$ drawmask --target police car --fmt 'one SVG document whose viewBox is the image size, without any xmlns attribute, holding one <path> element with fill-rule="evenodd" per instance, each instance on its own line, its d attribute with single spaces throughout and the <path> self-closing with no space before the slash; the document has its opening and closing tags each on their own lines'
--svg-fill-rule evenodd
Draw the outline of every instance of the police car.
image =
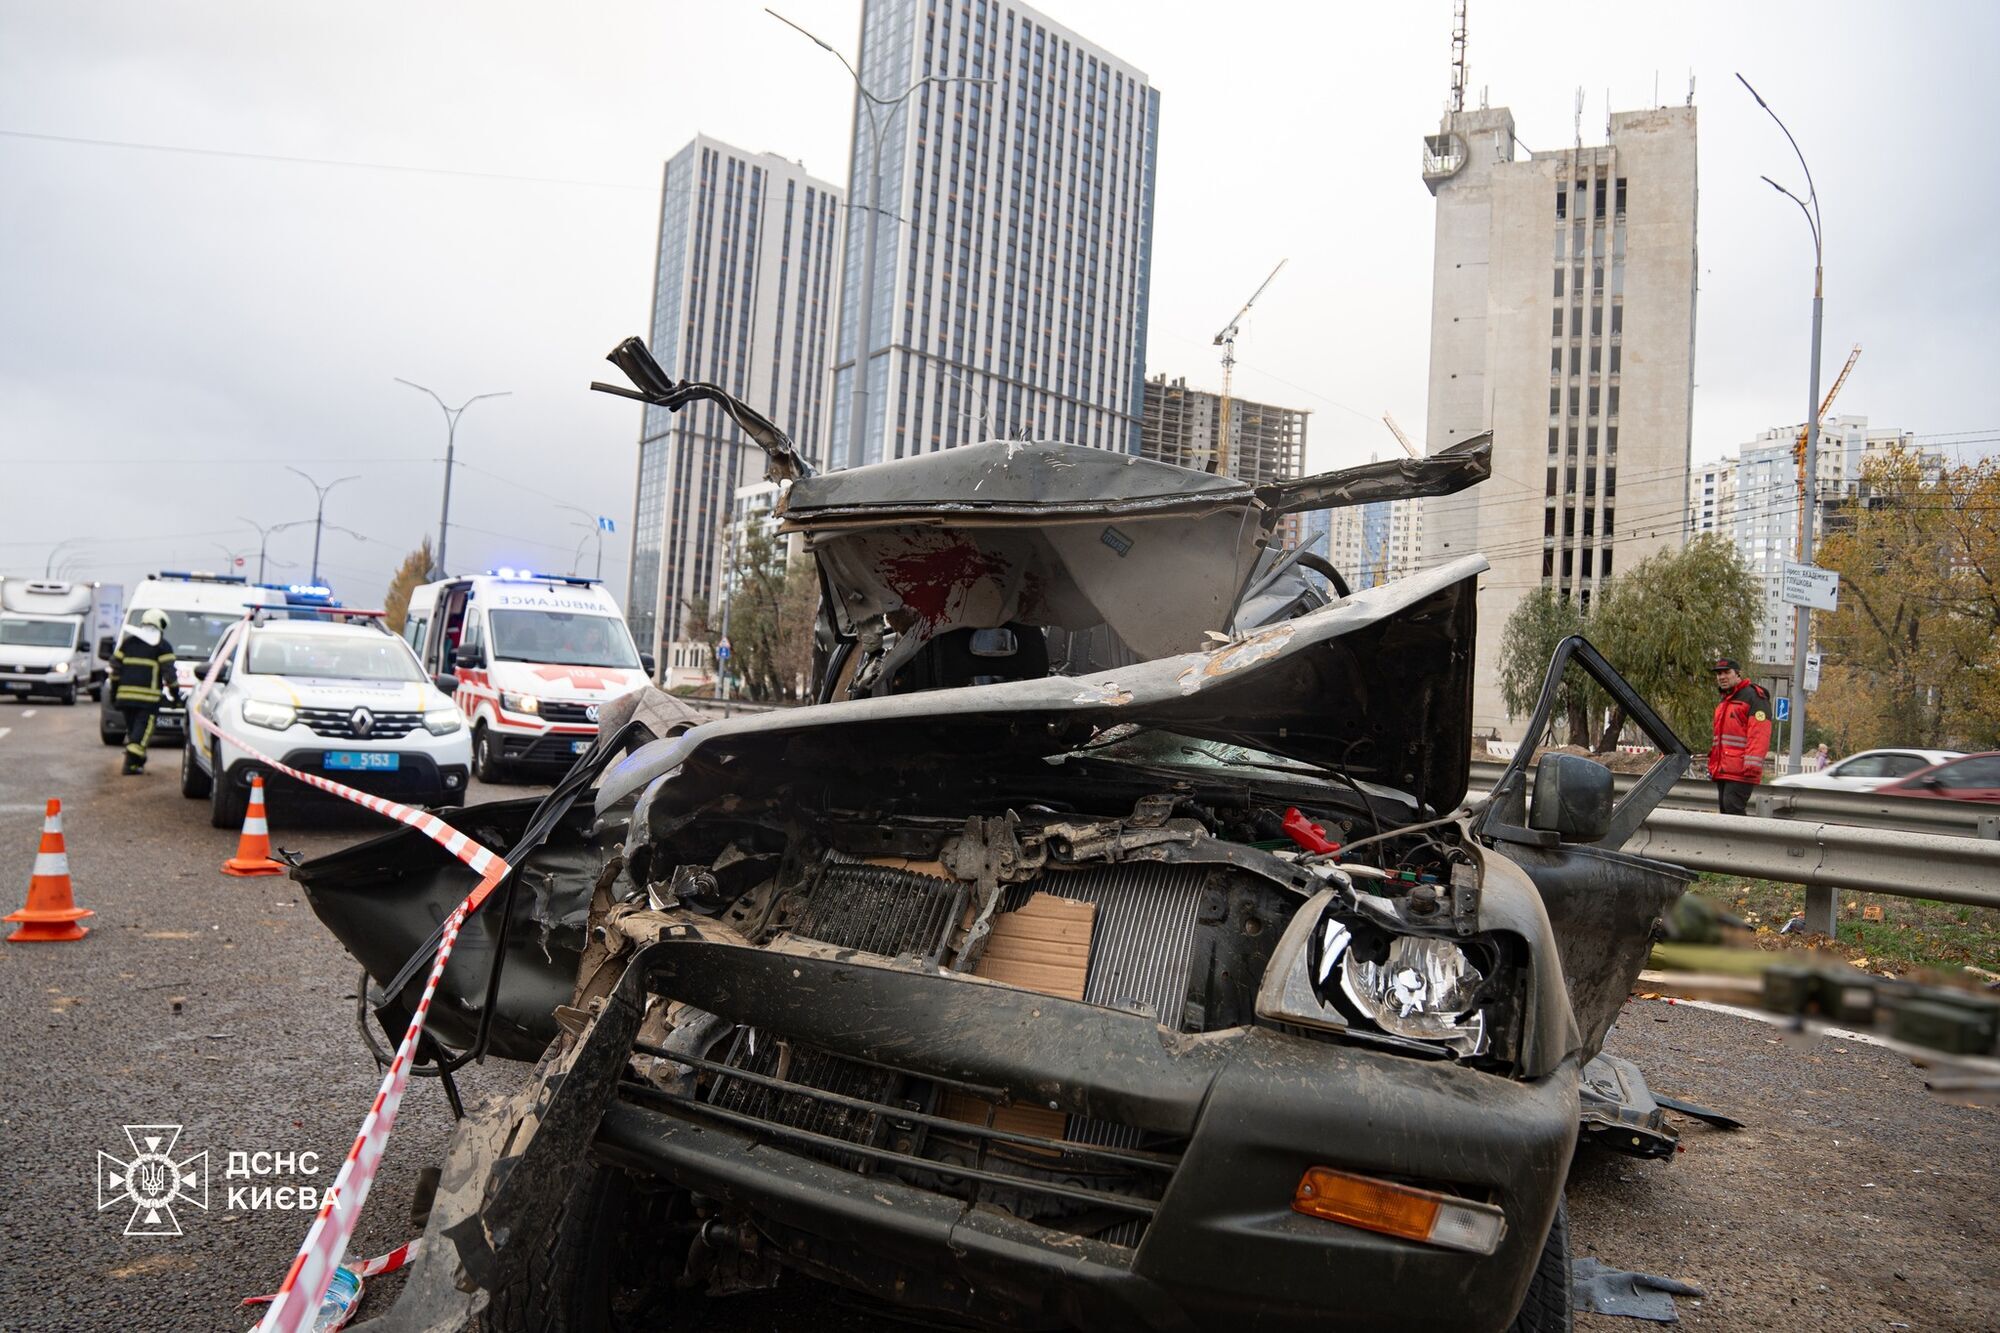
<svg viewBox="0 0 2000 1333">
<path fill-rule="evenodd" d="M 618 605 L 595 579 L 503 569 L 481 575 L 461 576 L 421 586 L 412 592 L 403 634 L 441 687 L 450 684 L 471 729 L 474 774 L 483 781 L 501 781 L 516 768 L 564 769 L 596 739 L 601 705 L 646 684 L 654 665 L 638 651 Z"/>
<path fill-rule="evenodd" d="M 457 706 L 426 675 L 409 646 L 380 623 L 380 612 L 308 611 L 296 607 L 258 609 L 226 630 L 209 662 L 196 665 L 200 676 L 214 680 L 195 706 L 218 726 L 291 768 L 324 776 L 372 794 L 420 805 L 463 805 L 471 756 L 468 732 Z M 299 785 L 272 773 L 237 744 L 199 727 L 182 754 L 181 791 L 189 799 L 210 798 L 212 824 L 225 828 L 240 825 L 247 805 L 250 774 L 263 770 L 269 800 L 298 794 Z"/>
</svg>

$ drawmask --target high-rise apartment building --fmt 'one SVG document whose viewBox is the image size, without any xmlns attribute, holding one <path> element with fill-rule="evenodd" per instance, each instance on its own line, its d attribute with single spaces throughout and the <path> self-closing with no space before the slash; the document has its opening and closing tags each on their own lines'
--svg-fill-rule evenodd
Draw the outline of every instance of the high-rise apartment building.
<svg viewBox="0 0 2000 1333">
<path fill-rule="evenodd" d="M 660 365 L 673 377 L 715 382 L 779 423 L 809 457 L 823 459 L 832 328 L 840 298 L 838 259 L 844 222 L 843 192 L 775 154 L 747 152 L 700 135 L 665 164 L 651 346 Z M 687 615 L 695 602 L 716 606 L 726 562 L 724 534 L 738 487 L 760 475 L 764 457 L 717 407 L 701 403 L 677 413 L 649 405 L 643 415 L 627 615 L 639 645 L 683 669 L 702 670 L 707 646 L 686 642 Z"/>
<path fill-rule="evenodd" d="M 1789 426 L 1764 431 L 1732 455 L 1697 468 L 1691 480 L 1687 520 L 1691 534 L 1711 532 L 1730 540 L 1762 586 L 1759 619 L 1751 648 L 1756 660 L 1787 670 L 1794 659 L 1794 609 L 1780 600 L 1784 564 L 1796 560 L 1800 515 L 1797 446 L 1801 426 Z M 1823 417 L 1818 444 L 1815 529 L 1821 536 L 1841 525 L 1844 510 L 1860 494 L 1864 464 L 1869 458 L 1897 449 L 1919 452 L 1941 463 L 1941 451 L 1920 450 L 1913 433 L 1898 429 L 1870 428 L 1866 416 Z"/>
<path fill-rule="evenodd" d="M 922 85 L 900 108 L 880 110 L 881 208 L 853 214 L 842 262 L 846 289 L 835 365 L 830 459 L 834 466 L 909 456 L 990 438 L 1046 439 L 1131 452 L 1138 449 L 1143 395 L 1159 96 L 1142 72 L 1025 6 L 1003 0 L 863 0 L 859 70 L 868 87 L 892 95 L 932 75 L 968 80 Z M 871 200 L 871 119 L 857 96 L 850 192 L 859 205 Z M 875 227 L 872 310 L 863 311 L 870 227 Z M 865 392 L 857 396 L 856 360 L 866 366 Z"/>
<path fill-rule="evenodd" d="M 1427 447 L 1430 453 L 1487 429 L 1493 432 L 1493 478 L 1467 492 L 1426 502 L 1423 521 L 1424 564 L 1484 552 L 1493 569 L 1481 582 L 1474 711 L 1478 728 L 1508 724 L 1497 680 L 1503 624 L 1530 589 L 1549 586 L 1585 605 L 1616 571 L 1682 541 L 1687 508 L 1696 293 L 1696 112 L 1690 105 L 1614 114 L 1607 144 L 1524 154 L 1506 108 L 1447 112 L 1438 132 L 1424 139 L 1423 179 L 1437 199 Z"/>
</svg>

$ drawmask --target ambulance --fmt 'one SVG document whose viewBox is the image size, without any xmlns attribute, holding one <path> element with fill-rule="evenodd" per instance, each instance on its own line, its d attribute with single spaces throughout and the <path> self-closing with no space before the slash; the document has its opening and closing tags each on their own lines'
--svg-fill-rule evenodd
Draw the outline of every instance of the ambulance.
<svg viewBox="0 0 2000 1333">
<path fill-rule="evenodd" d="M 601 706 L 645 684 L 654 668 L 651 659 L 638 651 L 618 605 L 595 579 L 503 569 L 426 584 L 412 591 L 403 633 L 441 689 L 449 689 L 471 728 L 473 772 L 481 781 L 497 782 L 520 770 L 550 771 L 566 768 L 596 739 Z"/>
<path fill-rule="evenodd" d="M 242 619 L 251 606 L 283 605 L 286 599 L 282 591 L 250 584 L 246 578 L 203 571 L 162 571 L 149 575 L 131 591 L 119 626 L 99 640 L 99 651 L 108 660 L 121 640 L 138 625 L 140 614 L 149 609 L 163 610 L 168 618 L 167 641 L 176 656 L 177 679 L 184 699 L 195 683 L 195 674 L 228 628 Z M 101 742 L 110 747 L 124 744 L 126 723 L 116 705 L 114 689 L 103 690 L 99 727 Z M 185 737 L 185 706 L 175 705 L 159 710 L 153 744 L 177 743 Z"/>
</svg>

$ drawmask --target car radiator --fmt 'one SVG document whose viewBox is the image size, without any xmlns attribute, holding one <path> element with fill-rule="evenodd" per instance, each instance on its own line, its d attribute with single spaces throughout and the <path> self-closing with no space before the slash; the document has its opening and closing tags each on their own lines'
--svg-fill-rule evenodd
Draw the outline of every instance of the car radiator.
<svg viewBox="0 0 2000 1333">
<path fill-rule="evenodd" d="M 923 1077 L 794 1043 L 777 1034 L 745 1028 L 735 1032 L 716 1059 L 691 1062 L 705 1074 L 701 1102 L 734 1123 L 767 1125 L 795 1149 L 859 1172 L 885 1170 L 910 1183 L 990 1203 L 1046 1225 L 1085 1230 L 1112 1244 L 1135 1245 L 1172 1174 L 1181 1145 L 1152 1142 L 1135 1126 L 1071 1115 L 1056 1134 L 994 1133 L 1007 1099 L 996 1089 Z M 1047 874 L 1004 891 L 999 911 L 1016 910 L 1036 891 L 1096 905 L 1084 1002 L 1148 1014 L 1172 1030 L 1182 1027 L 1199 908 L 1208 873 L 1204 867 L 1137 863 Z M 788 927 L 793 934 L 871 953 L 942 959 L 967 908 L 968 887 L 956 881 L 858 861 L 829 862 Z M 942 1124 L 941 1113 L 963 1121 L 970 1106 L 985 1126 Z"/>
</svg>

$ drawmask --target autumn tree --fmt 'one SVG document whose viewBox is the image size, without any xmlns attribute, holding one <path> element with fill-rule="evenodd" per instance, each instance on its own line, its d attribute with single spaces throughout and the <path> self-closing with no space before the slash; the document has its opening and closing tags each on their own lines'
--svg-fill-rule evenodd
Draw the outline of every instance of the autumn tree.
<svg viewBox="0 0 2000 1333">
<path fill-rule="evenodd" d="M 2000 746 L 2000 460 L 1987 458 L 1942 469 L 1911 450 L 1897 449 L 1865 462 L 1856 504 L 1836 515 L 1817 562 L 1841 575 L 1838 611 L 1816 617 L 1819 642 L 1827 664 L 1813 705 L 1844 751 L 1889 744 L 1980 749 Z"/>
<path fill-rule="evenodd" d="M 406 556 L 392 577 L 384 597 L 385 622 L 392 631 L 401 634 L 404 629 L 411 595 L 416 588 L 428 581 L 433 564 L 432 550 L 427 535 L 415 551 Z"/>
</svg>

